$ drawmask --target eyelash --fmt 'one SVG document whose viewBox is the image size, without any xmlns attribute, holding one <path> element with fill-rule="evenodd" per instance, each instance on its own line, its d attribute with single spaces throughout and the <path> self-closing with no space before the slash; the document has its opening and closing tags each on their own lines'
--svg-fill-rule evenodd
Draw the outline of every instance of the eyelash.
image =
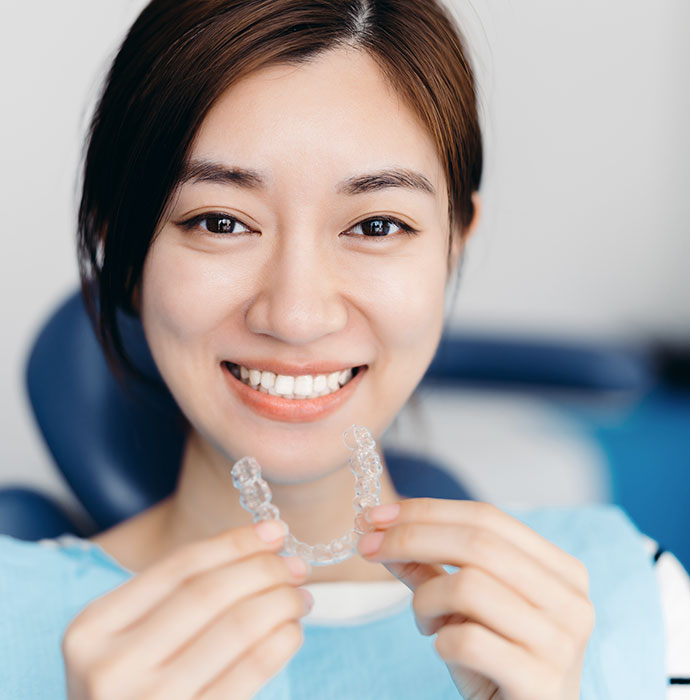
<svg viewBox="0 0 690 700">
<path fill-rule="evenodd" d="M 192 231 L 198 227 L 203 222 L 210 219 L 219 219 L 226 220 L 245 227 L 249 229 L 248 226 L 235 217 L 219 212 L 212 212 L 199 215 L 177 224 L 186 231 Z M 406 223 L 394 217 L 381 215 L 367 218 L 353 225 L 349 230 L 370 222 L 376 221 L 394 225 L 401 229 L 400 234 L 410 236 L 416 235 L 419 231 Z M 234 233 L 218 233 L 202 229 L 203 233 L 215 237 L 219 237 L 236 236 L 247 233 L 252 233 L 251 228 L 250 231 Z M 344 232 L 347 235 L 352 235 L 356 237 L 372 239 L 381 239 L 394 237 L 396 234 L 377 235 L 357 234 L 348 234 Z"/>
</svg>

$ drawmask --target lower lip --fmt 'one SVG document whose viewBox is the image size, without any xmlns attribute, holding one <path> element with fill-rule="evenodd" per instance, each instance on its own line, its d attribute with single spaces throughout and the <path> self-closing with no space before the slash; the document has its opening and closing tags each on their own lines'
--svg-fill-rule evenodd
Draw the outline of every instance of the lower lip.
<svg viewBox="0 0 690 700">
<path fill-rule="evenodd" d="M 285 422 L 314 422 L 326 417 L 337 411 L 353 394 L 366 371 L 366 366 L 361 367 L 356 374 L 347 384 L 331 394 L 313 399 L 288 399 L 263 393 L 245 384 L 231 373 L 226 364 L 222 363 L 222 369 L 231 389 L 235 392 L 242 403 L 258 414 L 268 418 Z"/>
</svg>

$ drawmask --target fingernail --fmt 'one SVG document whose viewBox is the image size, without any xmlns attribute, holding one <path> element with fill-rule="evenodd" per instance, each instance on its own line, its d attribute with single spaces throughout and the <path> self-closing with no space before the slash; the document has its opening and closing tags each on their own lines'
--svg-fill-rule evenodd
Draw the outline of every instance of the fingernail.
<svg viewBox="0 0 690 700">
<path fill-rule="evenodd" d="M 256 532 L 259 538 L 265 542 L 272 543 L 288 534 L 288 529 L 287 524 L 280 520 L 266 520 L 258 523 L 255 527 Z"/>
<path fill-rule="evenodd" d="M 365 517 L 370 522 L 388 522 L 393 520 L 398 516 L 400 509 L 400 505 L 396 503 L 394 504 L 388 504 L 376 506 L 368 510 Z"/>
<path fill-rule="evenodd" d="M 299 579 L 304 578 L 308 573 L 310 568 L 304 560 L 296 556 L 289 556 L 284 558 L 287 566 L 294 578 Z"/>
<path fill-rule="evenodd" d="M 376 552 L 380 546 L 384 536 L 384 532 L 371 532 L 373 533 L 368 533 L 362 536 L 359 542 L 358 548 L 361 554 L 370 555 Z"/>
<path fill-rule="evenodd" d="M 304 614 L 308 614 L 312 610 L 314 603 L 314 599 L 312 595 L 308 590 L 300 588 L 299 591 L 303 598 L 304 602 Z"/>
</svg>

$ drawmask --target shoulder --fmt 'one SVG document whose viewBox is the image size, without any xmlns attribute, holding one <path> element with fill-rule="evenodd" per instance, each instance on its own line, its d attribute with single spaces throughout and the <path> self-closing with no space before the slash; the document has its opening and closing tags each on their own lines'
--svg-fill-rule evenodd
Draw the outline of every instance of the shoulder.
<svg viewBox="0 0 690 700">
<path fill-rule="evenodd" d="M 93 599 L 107 592 L 126 578 L 123 571 L 99 557 L 98 551 L 86 541 L 79 538 L 61 538 L 31 542 L 0 534 L 0 696 L 5 697 L 63 697 L 55 694 L 55 688 L 64 688 L 64 673 L 61 650 L 61 644 L 64 632 L 74 617 Z"/>
<path fill-rule="evenodd" d="M 608 583 L 614 584 L 625 571 L 636 570 L 641 573 L 651 571 L 651 566 L 641 533 L 634 522 L 622 508 L 614 504 L 584 504 L 584 505 L 561 507 L 554 506 L 525 509 L 506 509 L 507 513 L 524 523 L 543 537 L 582 561 L 591 569 L 590 574 L 597 573 L 600 580 L 604 574 L 617 572 L 618 576 Z"/>
<path fill-rule="evenodd" d="M 28 574 L 34 574 L 38 571 L 42 571 L 60 566 L 61 558 L 55 547 L 51 547 L 50 544 L 41 544 L 37 542 L 23 540 L 7 535 L 0 535 L 0 563 L 4 575 L 0 579 L 0 586 L 6 587 L 16 580 L 22 578 Z"/>
<path fill-rule="evenodd" d="M 601 541 L 601 536 L 610 533 L 617 535 L 639 533 L 637 527 L 624 510 L 616 504 L 594 503 L 571 506 L 549 506 L 530 508 L 519 508 L 505 509 L 507 513 L 547 536 L 583 544 L 595 544 Z"/>
<path fill-rule="evenodd" d="M 634 639 L 636 648 L 646 648 L 647 653 L 638 657 L 638 664 L 646 664 L 655 656 L 659 657 L 655 665 L 659 670 L 663 667 L 663 681 L 667 688 L 666 698 L 673 700 L 686 689 L 690 675 L 690 577 L 677 558 L 652 538 L 641 532 L 626 512 L 620 507 L 609 503 L 563 508 L 541 508 L 508 512 L 563 549 L 580 559 L 589 569 L 591 585 L 590 596 L 595 606 L 597 625 L 595 643 L 605 655 Z M 633 647 L 620 665 L 622 670 L 636 652 Z"/>
<path fill-rule="evenodd" d="M 588 645 L 583 677 L 583 688 L 607 687 L 615 688 L 610 697 L 618 699 L 632 697 L 663 698 L 666 684 L 664 630 L 664 622 L 658 585 L 650 557 L 645 547 L 642 534 L 623 508 L 610 504 L 591 504 L 574 507 L 552 507 L 508 512 L 557 546 L 580 560 L 587 568 L 590 580 L 589 597 L 595 609 L 595 626 Z"/>
<path fill-rule="evenodd" d="M 127 577 L 125 572 L 99 553 L 88 541 L 69 536 L 32 542 L 0 534 L 0 614 L 5 620 L 9 615 L 46 613 L 46 609 L 61 611 L 66 615 L 75 614 L 79 608 L 91 599 L 124 581 Z"/>
</svg>

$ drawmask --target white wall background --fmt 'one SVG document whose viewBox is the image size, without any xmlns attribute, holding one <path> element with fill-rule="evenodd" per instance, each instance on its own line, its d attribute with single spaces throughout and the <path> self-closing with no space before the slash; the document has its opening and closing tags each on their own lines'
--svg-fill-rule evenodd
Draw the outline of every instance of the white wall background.
<svg viewBox="0 0 690 700">
<path fill-rule="evenodd" d="M 683 0 L 498 0 L 455 0 L 475 52 L 484 105 L 487 158 L 484 183 L 485 217 L 470 248 L 453 322 L 464 326 L 607 339 L 690 339 L 690 98 L 690 3 Z M 65 505 L 74 506 L 33 426 L 23 388 L 24 363 L 30 343 L 45 316 L 78 284 L 73 241 L 77 197 L 75 183 L 82 138 L 95 96 L 109 60 L 145 0 L 45 0 L 30 3 L 2 0 L 0 31 L 0 80 L 2 253 L 0 259 L 2 340 L 0 347 L 0 483 L 31 483 L 55 494 Z"/>
<path fill-rule="evenodd" d="M 690 2 L 678 0 L 472 0 L 477 12 L 462 11 L 465 16 L 480 18 L 483 30 L 473 27 L 473 43 L 481 53 L 480 80 L 486 93 L 488 157 L 485 193 L 487 208 L 484 224 L 474 243 L 456 319 L 465 323 L 618 339 L 656 337 L 690 340 L 690 48 L 687 39 L 690 28 Z"/>
</svg>

